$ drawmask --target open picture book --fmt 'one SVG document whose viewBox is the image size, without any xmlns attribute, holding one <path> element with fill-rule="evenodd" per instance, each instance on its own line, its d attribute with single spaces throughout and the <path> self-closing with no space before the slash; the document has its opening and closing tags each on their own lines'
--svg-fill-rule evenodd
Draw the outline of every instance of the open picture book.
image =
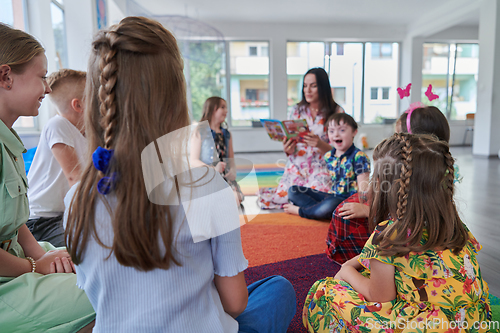
<svg viewBox="0 0 500 333">
<path fill-rule="evenodd" d="M 305 119 L 285 120 L 281 121 L 274 119 L 260 119 L 263 126 L 272 140 L 283 141 L 283 138 L 292 139 L 302 142 L 304 136 L 310 133 L 307 123 Z"/>
</svg>

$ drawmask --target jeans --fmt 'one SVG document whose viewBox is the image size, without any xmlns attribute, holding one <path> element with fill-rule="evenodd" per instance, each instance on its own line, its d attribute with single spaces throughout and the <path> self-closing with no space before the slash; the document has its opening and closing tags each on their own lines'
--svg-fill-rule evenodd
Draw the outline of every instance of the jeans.
<svg viewBox="0 0 500 333">
<path fill-rule="evenodd" d="M 275 275 L 260 280 L 248 286 L 248 303 L 245 311 L 236 318 L 239 324 L 239 333 L 285 333 L 296 312 L 296 297 L 294 289 L 290 282 L 286 279 L 280 276 Z"/>
<path fill-rule="evenodd" d="M 330 194 L 325 192 L 321 192 L 307 187 L 293 185 L 288 189 L 288 198 L 294 205 L 299 206 L 299 216 L 310 219 L 331 219 L 333 212 L 338 205 L 349 196 L 334 194 Z"/>
</svg>

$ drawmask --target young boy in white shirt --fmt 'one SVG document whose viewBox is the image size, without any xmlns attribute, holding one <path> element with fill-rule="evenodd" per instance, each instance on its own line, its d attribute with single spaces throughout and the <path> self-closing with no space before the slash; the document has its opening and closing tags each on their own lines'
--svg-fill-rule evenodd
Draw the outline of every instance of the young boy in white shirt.
<svg viewBox="0 0 500 333">
<path fill-rule="evenodd" d="M 84 162 L 87 144 L 85 137 L 83 113 L 84 109 L 83 99 L 86 77 L 85 72 L 66 69 L 62 69 L 50 75 L 47 79 L 48 84 L 52 91 L 49 98 L 57 110 L 58 115 L 50 119 L 44 127 L 41 134 L 39 143 L 28 174 L 28 196 L 30 208 L 30 218 L 26 224 L 34 236 L 39 241 L 47 241 L 56 246 L 65 246 L 64 233 L 62 219 L 65 208 L 63 200 L 70 187 L 80 180 L 82 166 Z"/>
</svg>

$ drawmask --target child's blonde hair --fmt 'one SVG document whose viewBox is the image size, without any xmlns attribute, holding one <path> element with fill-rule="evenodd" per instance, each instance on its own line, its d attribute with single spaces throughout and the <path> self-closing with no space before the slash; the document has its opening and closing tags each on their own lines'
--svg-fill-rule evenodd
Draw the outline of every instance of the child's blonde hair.
<svg viewBox="0 0 500 333">
<path fill-rule="evenodd" d="M 85 126 L 89 144 L 89 161 L 83 173 L 81 182 L 70 206 L 66 235 L 68 249 L 75 263 L 80 263 L 90 236 L 95 238 L 100 245 L 105 246 L 96 235 L 95 220 L 95 206 L 98 195 L 106 204 L 106 197 L 98 193 L 97 184 L 104 174 L 95 169 L 91 162 L 91 154 L 99 146 L 114 150 L 109 173 L 116 173 L 118 178 L 112 193 L 116 198 L 117 205 L 112 213 L 109 208 L 114 234 L 113 243 L 108 245 L 120 264 L 146 271 L 158 268 L 169 269 L 171 262 L 178 263 L 174 256 L 172 218 L 169 206 L 153 204 L 148 198 L 141 162 L 141 153 L 150 143 L 166 134 L 189 125 L 190 121 L 187 107 L 182 58 L 176 41 L 172 34 L 156 21 L 140 17 L 128 17 L 106 30 L 101 30 L 94 39 L 90 56 L 85 96 L 86 109 Z M 172 145 L 180 144 L 174 141 Z"/>
<path fill-rule="evenodd" d="M 82 100 L 84 92 L 86 76 L 86 72 L 69 69 L 63 69 L 50 74 L 47 79 L 47 83 L 52 91 L 49 97 L 56 105 L 57 109 L 60 114 L 65 113 L 69 108 L 71 100 L 75 98 Z"/>
<path fill-rule="evenodd" d="M 44 48 L 41 45 L 34 37 L 20 30 L 12 28 L 5 24 L 0 23 L 0 65 L 8 65 L 14 73 L 22 74 L 26 68 L 27 64 L 36 56 L 45 52 Z"/>
<path fill-rule="evenodd" d="M 430 135 L 413 135 L 401 133 L 396 133 L 391 137 L 382 141 L 375 149 L 373 154 L 374 164 L 374 171 L 371 184 L 372 201 L 369 220 L 373 229 L 380 222 L 390 219 L 396 221 L 373 240 L 383 256 L 403 256 L 412 251 L 421 252 L 438 249 L 452 249 L 456 255 L 465 245 L 468 239 L 468 234 L 460 219 L 453 200 L 454 190 L 454 160 L 450 153 L 448 144 Z M 421 245 L 424 233 L 428 233 L 428 239 Z"/>
</svg>

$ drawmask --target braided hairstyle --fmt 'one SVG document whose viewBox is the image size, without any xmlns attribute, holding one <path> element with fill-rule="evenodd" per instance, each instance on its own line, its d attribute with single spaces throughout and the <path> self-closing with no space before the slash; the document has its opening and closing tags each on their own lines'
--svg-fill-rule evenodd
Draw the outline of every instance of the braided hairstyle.
<svg viewBox="0 0 500 333">
<path fill-rule="evenodd" d="M 377 238 L 378 250 L 385 256 L 403 256 L 412 251 L 423 252 L 427 250 L 446 249 L 452 249 L 454 253 L 458 253 L 466 243 L 468 239 L 467 231 L 460 219 L 453 199 L 454 191 L 453 175 L 454 171 L 454 160 L 450 154 L 448 144 L 430 135 L 413 135 L 402 133 L 396 133 L 391 137 L 382 141 L 374 150 L 374 172 L 371 185 L 372 201 L 369 220 L 371 229 L 375 229 L 377 224 L 388 219 L 394 220 L 393 224 L 383 230 Z"/>
<path fill-rule="evenodd" d="M 80 263 L 89 238 L 94 236 L 100 245 L 110 248 L 120 264 L 146 271 L 157 268 L 168 269 L 171 263 L 178 264 L 174 256 L 172 218 L 169 206 L 154 204 L 148 199 L 141 162 L 141 152 L 152 142 L 166 134 L 189 125 L 190 121 L 187 107 L 182 58 L 175 39 L 159 22 L 142 17 L 127 17 L 118 24 L 98 33 L 94 39 L 89 63 L 85 93 L 86 112 L 85 117 L 86 134 L 89 142 L 88 163 L 83 172 L 82 179 L 74 196 L 69 211 L 66 238 L 68 249 L 75 263 Z M 115 150 L 109 166 L 109 174 L 117 173 L 118 179 L 111 194 L 106 197 L 98 193 L 96 184 L 104 176 L 92 166 L 91 155 L 98 146 Z M 105 203 L 111 217 L 114 234 L 113 243 L 104 245 L 96 234 L 95 225 L 95 206 L 98 199 Z M 187 138 L 181 138 L 164 149 L 171 149 L 172 156 L 181 152 L 187 156 Z M 116 197 L 116 205 L 112 211 L 107 197 Z"/>
</svg>

